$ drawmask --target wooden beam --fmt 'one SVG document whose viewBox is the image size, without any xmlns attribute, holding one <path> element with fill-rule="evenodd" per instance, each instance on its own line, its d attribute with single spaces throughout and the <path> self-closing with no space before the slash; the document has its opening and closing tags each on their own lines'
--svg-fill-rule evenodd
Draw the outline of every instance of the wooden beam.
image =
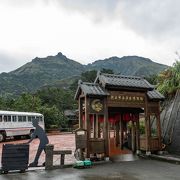
<svg viewBox="0 0 180 180">
<path fill-rule="evenodd" d="M 66 154 L 72 154 L 72 150 L 54 150 L 53 153 L 53 155 L 57 155 Z"/>
</svg>

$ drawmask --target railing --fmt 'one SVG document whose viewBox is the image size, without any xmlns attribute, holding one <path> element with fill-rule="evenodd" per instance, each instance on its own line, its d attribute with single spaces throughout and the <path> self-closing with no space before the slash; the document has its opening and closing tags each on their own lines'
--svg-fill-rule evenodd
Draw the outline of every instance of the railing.
<svg viewBox="0 0 180 180">
<path fill-rule="evenodd" d="M 50 144 L 49 144 L 47 145 L 46 146 L 46 150 L 45 165 L 45 169 L 52 169 L 61 168 L 65 167 L 65 163 L 64 165 L 65 159 L 65 155 L 68 154 L 72 154 L 72 151 L 70 150 L 54 150 L 54 145 Z M 53 165 L 53 155 L 58 155 L 62 156 L 60 158 L 60 165 Z"/>
</svg>

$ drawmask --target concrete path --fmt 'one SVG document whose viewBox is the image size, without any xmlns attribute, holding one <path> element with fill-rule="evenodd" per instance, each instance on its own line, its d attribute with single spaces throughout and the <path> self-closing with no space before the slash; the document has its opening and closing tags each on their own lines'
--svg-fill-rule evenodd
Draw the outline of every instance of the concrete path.
<svg viewBox="0 0 180 180">
<path fill-rule="evenodd" d="M 52 170 L 47 171 L 43 170 L 29 171 L 30 172 L 20 173 L 11 173 L 4 175 L 0 175 L 0 180 L 43 180 L 47 179 L 60 180 L 85 180 L 83 179 L 92 180 L 104 180 L 108 179 L 119 180 L 153 180 L 151 179 L 158 180 L 179 180 L 180 178 L 180 166 L 175 164 L 170 164 L 170 163 L 153 160 L 151 160 L 139 159 L 139 160 L 127 162 L 117 162 L 113 163 L 109 162 L 110 163 L 96 165 L 91 168 L 83 169 L 75 169 L 71 168 Z"/>
</svg>

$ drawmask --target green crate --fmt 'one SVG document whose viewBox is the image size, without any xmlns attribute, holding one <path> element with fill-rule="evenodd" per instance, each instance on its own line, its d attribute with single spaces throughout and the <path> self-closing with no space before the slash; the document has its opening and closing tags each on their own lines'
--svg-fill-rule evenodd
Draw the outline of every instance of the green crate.
<svg viewBox="0 0 180 180">
<path fill-rule="evenodd" d="M 89 160 L 84 160 L 86 161 L 82 161 L 84 162 L 84 166 L 92 166 L 92 162 Z"/>
<path fill-rule="evenodd" d="M 82 167 L 84 167 L 84 162 L 82 161 L 76 161 L 74 165 L 75 168 Z"/>
<path fill-rule="evenodd" d="M 84 161 L 76 161 L 73 167 L 76 168 L 82 168 L 91 167 L 92 166 L 92 162 L 90 160 L 86 160 Z"/>
</svg>

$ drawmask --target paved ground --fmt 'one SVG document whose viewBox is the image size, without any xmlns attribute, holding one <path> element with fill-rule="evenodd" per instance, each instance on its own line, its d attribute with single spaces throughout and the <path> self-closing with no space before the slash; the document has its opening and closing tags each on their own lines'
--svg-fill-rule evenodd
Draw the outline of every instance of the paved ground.
<svg viewBox="0 0 180 180">
<path fill-rule="evenodd" d="M 43 170 L 29 171 L 30 172 L 20 173 L 10 173 L 6 175 L 0 175 L 0 180 L 42 180 L 46 179 L 61 180 L 85 180 L 83 179 L 92 180 L 104 180 L 108 179 L 119 180 L 171 180 L 179 180 L 180 178 L 180 165 L 170 164 L 170 163 L 153 160 L 139 159 L 139 160 L 128 162 L 121 162 L 111 163 L 111 162 L 104 164 L 96 165 L 91 168 L 85 169 L 75 169 L 71 168 L 52 170 L 47 171 Z"/>
<path fill-rule="evenodd" d="M 72 150 L 73 152 L 73 154 L 71 155 L 67 155 L 65 159 L 65 163 L 68 164 L 73 163 L 75 160 L 74 156 L 75 144 L 75 135 L 71 133 L 67 134 L 53 135 L 49 135 L 48 137 L 50 142 L 50 144 L 54 144 L 54 149 L 61 150 Z M 35 155 L 39 144 L 39 140 L 37 138 L 30 143 L 29 164 L 30 163 L 34 160 Z M 13 144 L 18 144 L 25 143 L 29 140 L 27 139 L 23 139 L 25 140 L 8 140 L 4 143 Z M 39 162 L 40 165 L 44 162 L 45 156 L 44 152 L 43 152 L 40 157 Z M 54 156 L 54 164 L 58 164 L 60 161 L 60 156 Z M 2 148 L 3 143 L 0 143 L 0 159 L 1 161 Z M 1 162 L 0 163 L 0 168 L 1 166 Z"/>
<path fill-rule="evenodd" d="M 155 160 L 139 159 L 138 160 L 127 162 L 121 162 L 111 163 L 111 162 L 104 164 L 96 165 L 91 168 L 85 169 L 76 169 L 70 168 L 53 170 L 49 171 L 42 170 L 28 171 L 24 173 L 11 173 L 4 175 L 0 175 L 0 180 L 42 180 L 46 179 L 61 180 L 67 180 L 71 179 L 76 180 L 81 180 L 85 179 L 90 180 L 103 180 L 107 179 L 128 180 L 153 180 L 151 179 L 158 180 L 180 180 L 180 165 L 172 164 Z M 48 136 L 51 143 L 55 145 L 55 149 L 70 149 L 74 152 L 75 146 L 74 134 L 63 134 L 59 135 Z M 30 144 L 30 162 L 32 162 L 36 152 L 39 143 L 37 138 Z M 73 163 L 75 160 L 72 154 L 71 156 L 68 156 L 65 163 Z M 17 141 L 12 140 L 5 143 L 24 143 L 28 141 L 26 138 L 25 140 L 21 140 Z M 54 164 L 59 164 L 59 157 L 54 157 Z M 44 163 L 44 155 L 43 153 L 38 164 Z M 1 156 L 2 147 L 3 143 L 0 143 L 0 154 Z"/>
</svg>

